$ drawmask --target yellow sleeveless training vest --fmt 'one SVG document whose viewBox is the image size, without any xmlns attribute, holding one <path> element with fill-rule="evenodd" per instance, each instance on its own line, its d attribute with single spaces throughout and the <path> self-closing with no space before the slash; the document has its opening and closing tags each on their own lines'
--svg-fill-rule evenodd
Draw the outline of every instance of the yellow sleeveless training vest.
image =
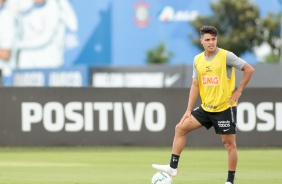
<svg viewBox="0 0 282 184">
<path fill-rule="evenodd" d="M 220 48 L 218 52 L 215 56 L 211 61 L 206 61 L 204 53 L 198 54 L 195 58 L 195 64 L 198 74 L 199 90 L 202 102 L 201 106 L 205 111 L 212 112 L 219 112 L 223 111 L 227 109 L 231 106 L 228 102 L 234 90 L 235 86 L 235 71 L 233 66 L 232 69 L 230 79 L 228 78 L 226 68 L 226 58 L 228 51 Z M 236 104 L 231 105 L 235 106 Z"/>
</svg>

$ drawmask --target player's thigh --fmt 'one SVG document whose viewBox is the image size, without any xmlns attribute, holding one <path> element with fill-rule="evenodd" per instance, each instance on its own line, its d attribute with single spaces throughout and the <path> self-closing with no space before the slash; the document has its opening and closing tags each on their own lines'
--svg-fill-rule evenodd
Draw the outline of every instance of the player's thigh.
<svg viewBox="0 0 282 184">
<path fill-rule="evenodd" d="M 203 125 L 200 123 L 199 122 L 197 119 L 195 119 L 193 115 L 191 115 L 191 119 L 187 118 L 181 123 L 178 123 L 176 127 L 178 129 L 185 132 L 189 132 L 196 129 L 201 128 Z"/>
</svg>

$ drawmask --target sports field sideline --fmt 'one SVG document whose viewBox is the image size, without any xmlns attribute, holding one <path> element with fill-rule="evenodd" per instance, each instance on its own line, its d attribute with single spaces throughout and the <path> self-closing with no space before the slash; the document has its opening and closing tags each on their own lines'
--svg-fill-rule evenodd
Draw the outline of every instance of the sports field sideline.
<svg viewBox="0 0 282 184">
<path fill-rule="evenodd" d="M 23 147 L 0 147 L 0 184 L 134 184 L 149 184 L 152 176 L 157 171 L 151 168 L 151 163 L 167 164 L 170 158 L 170 148 L 166 147 Z M 186 148 L 181 157 L 179 167 L 179 175 L 173 179 L 173 184 L 224 184 L 227 175 L 226 162 L 227 156 L 224 148 Z M 239 162 L 235 182 L 237 184 L 249 184 L 253 183 L 258 184 L 282 184 L 282 148 L 253 148 L 249 149 L 243 148 L 239 149 Z"/>
</svg>

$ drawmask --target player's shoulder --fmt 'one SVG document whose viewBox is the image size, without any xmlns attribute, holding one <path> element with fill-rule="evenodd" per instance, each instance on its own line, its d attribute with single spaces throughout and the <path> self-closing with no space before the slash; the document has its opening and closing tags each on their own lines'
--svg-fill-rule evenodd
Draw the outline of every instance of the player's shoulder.
<svg viewBox="0 0 282 184">
<path fill-rule="evenodd" d="M 219 52 L 221 52 L 227 55 L 230 53 L 234 54 L 230 51 L 222 48 L 218 48 Z"/>
<path fill-rule="evenodd" d="M 204 52 L 202 52 L 198 54 L 194 57 L 194 62 L 193 62 L 195 67 L 196 65 L 197 67 L 198 63 L 200 63 L 203 57 L 204 58 L 205 57 Z"/>
<path fill-rule="evenodd" d="M 204 52 L 202 52 L 200 53 L 196 55 L 195 54 L 194 60 L 198 60 L 199 58 L 204 56 Z"/>
</svg>

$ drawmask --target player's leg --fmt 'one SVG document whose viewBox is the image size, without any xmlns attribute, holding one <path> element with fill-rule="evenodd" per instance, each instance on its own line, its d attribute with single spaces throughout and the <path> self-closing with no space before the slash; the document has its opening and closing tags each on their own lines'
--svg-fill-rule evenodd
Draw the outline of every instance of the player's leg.
<svg viewBox="0 0 282 184">
<path fill-rule="evenodd" d="M 167 173 L 172 176 L 176 176 L 177 174 L 177 169 L 180 155 L 186 143 L 186 137 L 187 133 L 191 131 L 199 128 L 203 126 L 191 115 L 191 122 L 187 117 L 182 123 L 178 123 L 175 128 L 175 132 L 172 149 L 172 154 L 170 164 L 166 165 L 163 165 L 153 164 L 152 167 L 158 170 L 163 171 Z"/>
<path fill-rule="evenodd" d="M 238 157 L 237 155 L 236 138 L 236 134 L 231 134 L 227 135 L 221 135 L 222 141 L 223 145 L 224 144 L 226 151 L 227 149 L 228 155 L 228 169 L 231 170 L 235 171 L 237 166 Z"/>
<path fill-rule="evenodd" d="M 226 184 L 233 184 L 238 160 L 237 150 L 236 143 L 236 134 L 231 134 L 227 135 L 221 135 L 222 143 L 224 144 L 226 151 L 227 149 L 228 157 L 228 176 Z"/>
<path fill-rule="evenodd" d="M 180 155 L 184 147 L 185 147 L 187 134 L 188 133 L 194 130 L 202 127 L 203 125 L 199 123 L 197 119 L 196 120 L 192 114 L 191 116 L 191 122 L 187 117 L 182 123 L 178 123 L 175 128 L 175 133 L 173 142 L 172 153 L 176 155 Z"/>
<path fill-rule="evenodd" d="M 227 184 L 233 184 L 234 182 L 235 173 L 237 165 L 238 160 L 236 142 L 236 133 L 237 129 L 236 125 L 237 117 L 236 119 L 237 112 L 237 108 L 235 107 L 231 107 L 219 113 L 209 113 L 208 115 L 212 122 L 216 133 L 220 135 L 221 135 L 221 139 L 224 146 L 227 151 L 228 155 L 228 177 L 226 183 Z"/>
</svg>

